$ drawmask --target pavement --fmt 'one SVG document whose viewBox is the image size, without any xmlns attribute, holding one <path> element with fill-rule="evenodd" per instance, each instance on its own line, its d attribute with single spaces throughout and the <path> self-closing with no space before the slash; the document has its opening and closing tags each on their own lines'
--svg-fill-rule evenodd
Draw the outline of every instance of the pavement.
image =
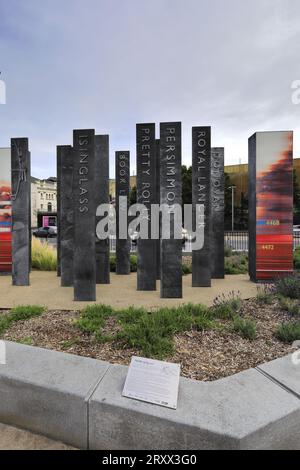
<svg viewBox="0 0 300 470">
<path fill-rule="evenodd" d="M 142 292 L 136 290 L 136 273 L 124 276 L 111 273 L 111 285 L 97 285 L 97 302 L 74 302 L 73 297 L 73 288 L 60 287 L 60 281 L 55 272 L 49 272 L 33 271 L 30 276 L 31 282 L 30 287 L 22 287 L 12 286 L 11 276 L 0 276 L 0 308 L 5 309 L 20 305 L 42 305 L 52 310 L 79 310 L 94 303 L 100 303 L 110 305 L 115 308 L 122 308 L 131 306 L 144 307 L 150 310 L 165 307 L 177 306 L 188 303 L 200 303 L 211 306 L 215 298 L 222 293 L 226 295 L 233 291 L 238 292 L 242 299 L 247 299 L 255 296 L 257 291 L 256 284 L 250 282 L 248 275 L 229 275 L 223 280 L 212 280 L 212 288 L 193 288 L 191 275 L 183 276 L 183 299 L 160 299 L 159 288 L 159 280 L 157 284 L 157 292 Z"/>
<path fill-rule="evenodd" d="M 75 449 L 64 444 L 33 433 L 10 426 L 5 425 L 0 423 L 0 450 L 70 450 Z"/>
</svg>

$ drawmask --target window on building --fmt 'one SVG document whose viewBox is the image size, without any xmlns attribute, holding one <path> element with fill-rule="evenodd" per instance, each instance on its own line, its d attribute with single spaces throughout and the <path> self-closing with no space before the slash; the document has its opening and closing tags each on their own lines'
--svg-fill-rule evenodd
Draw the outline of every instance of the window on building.
<svg viewBox="0 0 300 470">
<path fill-rule="evenodd" d="M 52 212 L 52 204 L 50 203 L 48 203 L 48 212 Z"/>
</svg>

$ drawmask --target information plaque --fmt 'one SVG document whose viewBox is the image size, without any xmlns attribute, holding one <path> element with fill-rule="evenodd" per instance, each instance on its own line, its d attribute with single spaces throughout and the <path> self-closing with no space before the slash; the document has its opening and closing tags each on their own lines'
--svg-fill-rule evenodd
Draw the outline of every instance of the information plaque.
<svg viewBox="0 0 300 470">
<path fill-rule="evenodd" d="M 178 393 L 180 373 L 180 365 L 161 361 L 138 357 L 133 356 L 131 362 L 124 387 L 122 395 L 126 397 L 146 402 L 173 409 L 177 408 Z"/>
</svg>

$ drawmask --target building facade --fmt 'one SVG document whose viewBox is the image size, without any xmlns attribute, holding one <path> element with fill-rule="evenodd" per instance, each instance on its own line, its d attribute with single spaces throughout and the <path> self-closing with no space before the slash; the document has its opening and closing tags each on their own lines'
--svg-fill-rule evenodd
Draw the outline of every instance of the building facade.
<svg viewBox="0 0 300 470">
<path fill-rule="evenodd" d="M 41 180 L 33 177 L 31 179 L 31 223 L 32 227 L 37 228 L 40 217 L 44 215 L 47 216 L 52 215 L 50 214 L 56 215 L 57 211 L 57 180 L 54 176 L 45 180 Z"/>
</svg>

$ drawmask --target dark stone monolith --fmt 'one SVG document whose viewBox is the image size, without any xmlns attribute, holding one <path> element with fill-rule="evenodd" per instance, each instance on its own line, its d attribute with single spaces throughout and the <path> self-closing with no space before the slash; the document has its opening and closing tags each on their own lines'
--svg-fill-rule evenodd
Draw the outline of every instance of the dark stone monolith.
<svg viewBox="0 0 300 470">
<path fill-rule="evenodd" d="M 57 146 L 56 166 L 57 172 L 57 276 L 60 277 L 61 275 L 61 214 L 60 210 L 61 200 L 61 155 L 60 150 L 63 146 Z"/>
<path fill-rule="evenodd" d="M 96 301 L 96 274 L 95 251 L 95 215 L 96 211 L 95 204 L 95 134 L 94 130 L 75 130 L 73 135 L 74 161 L 74 177 L 73 181 L 74 201 L 74 300 L 79 301 Z"/>
<path fill-rule="evenodd" d="M 211 209 L 212 213 L 211 217 L 212 221 L 211 244 L 211 270 L 213 279 L 223 279 L 224 277 L 224 229 L 224 208 L 225 204 L 224 193 L 224 148 L 212 148 L 211 155 Z"/>
<path fill-rule="evenodd" d="M 181 122 L 174 122 L 172 123 L 160 123 L 160 159 L 161 163 L 160 170 L 161 198 L 161 204 L 167 205 L 171 220 L 170 233 L 170 239 L 165 238 L 165 230 L 163 220 L 162 221 L 161 258 L 161 298 L 182 298 L 182 245 L 181 232 L 182 220 L 175 220 L 174 211 L 174 205 L 182 205 L 182 187 L 181 164 Z M 177 231 L 177 240 L 173 237 Z"/>
<path fill-rule="evenodd" d="M 95 135 L 95 200 L 96 208 L 102 204 L 109 204 L 109 135 Z M 96 237 L 96 284 L 110 284 L 110 255 L 109 238 L 101 240 Z M 105 216 L 97 216 L 96 212 L 96 226 Z"/>
<path fill-rule="evenodd" d="M 151 205 L 156 202 L 156 152 L 155 129 L 155 124 L 137 124 L 136 128 L 137 162 L 137 202 L 144 205 L 147 210 L 140 215 L 146 222 L 148 226 L 148 239 L 138 239 L 137 291 L 152 291 L 156 290 L 156 240 L 151 238 Z"/>
<path fill-rule="evenodd" d="M 30 200 L 31 196 L 30 153 L 28 147 L 28 138 L 13 138 L 11 141 L 11 158 L 12 180 L 12 273 L 12 282 L 14 286 L 29 286 L 30 282 L 30 240 L 31 240 L 30 233 L 31 229 L 30 224 Z"/>
<path fill-rule="evenodd" d="M 156 198 L 155 202 L 158 206 L 160 203 L 160 143 L 159 139 L 156 139 Z M 156 273 L 157 271 L 156 278 L 158 280 L 160 280 L 160 231 L 161 229 L 159 225 L 159 237 L 156 241 Z"/>
<path fill-rule="evenodd" d="M 68 287 L 73 286 L 73 280 L 74 276 L 73 269 L 74 243 L 74 211 L 73 188 L 74 160 L 73 150 L 71 146 L 57 146 L 58 164 L 58 172 L 57 174 L 60 180 L 60 205 L 59 209 L 60 217 L 60 253 L 61 275 L 61 287 Z"/>
<path fill-rule="evenodd" d="M 130 179 L 130 151 L 117 151 L 116 154 L 115 164 L 116 164 L 115 170 L 116 184 L 116 273 L 120 275 L 126 275 L 130 274 L 130 239 L 128 235 L 128 209 L 129 201 Z"/>
<path fill-rule="evenodd" d="M 196 249 L 192 251 L 192 287 L 211 287 L 210 248 L 211 222 L 210 206 L 211 194 L 210 196 L 211 186 L 211 127 L 193 127 L 192 132 L 192 192 L 193 214 L 193 231 L 197 231 L 201 237 L 201 246 L 203 243 L 202 249 Z M 196 206 L 201 206 L 202 217 L 198 219 L 197 226 L 195 225 L 196 221 Z"/>
</svg>

